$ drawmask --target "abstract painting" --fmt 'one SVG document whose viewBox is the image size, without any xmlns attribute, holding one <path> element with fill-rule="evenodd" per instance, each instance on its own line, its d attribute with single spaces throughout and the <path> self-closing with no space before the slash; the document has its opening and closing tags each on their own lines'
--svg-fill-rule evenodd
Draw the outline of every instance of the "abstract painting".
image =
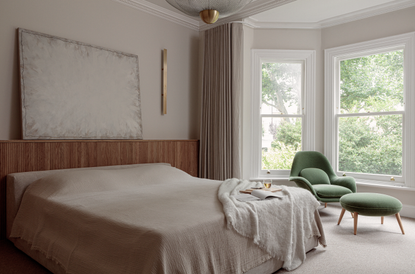
<svg viewBox="0 0 415 274">
<path fill-rule="evenodd" d="M 142 139 L 141 102 L 140 97 L 138 56 L 99 47 L 80 42 L 23 29 L 18 29 L 22 120 L 22 127 L 23 139 Z"/>
</svg>

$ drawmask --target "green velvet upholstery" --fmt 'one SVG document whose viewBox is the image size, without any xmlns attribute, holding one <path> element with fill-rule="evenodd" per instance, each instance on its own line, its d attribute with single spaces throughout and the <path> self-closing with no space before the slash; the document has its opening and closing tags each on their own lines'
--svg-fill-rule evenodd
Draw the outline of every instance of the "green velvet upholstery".
<svg viewBox="0 0 415 274">
<path fill-rule="evenodd" d="M 325 203 L 332 202 L 338 202 L 343 195 L 357 192 L 356 191 L 356 184 L 353 177 L 345 176 L 340 177 L 336 175 L 327 158 L 319 152 L 313 151 L 301 151 L 296 153 L 293 162 L 290 174 L 289 180 L 295 182 L 298 186 L 308 190 L 320 201 Z"/>
<path fill-rule="evenodd" d="M 324 198 L 334 198 L 338 199 L 338 198 L 343 196 L 344 195 L 352 193 L 353 192 L 349 189 L 345 187 L 334 185 L 327 184 L 324 184 L 320 185 L 313 185 L 313 187 L 319 197 Z"/>
<path fill-rule="evenodd" d="M 307 179 L 312 185 L 321 184 L 330 184 L 330 181 L 328 176 L 322 169 L 316 168 L 306 168 L 302 170 L 301 169 L 300 176 L 301 176 Z"/>
<path fill-rule="evenodd" d="M 377 193 L 353 193 L 355 194 L 345 195 L 340 199 L 340 203 L 342 207 L 348 211 L 357 213 L 361 215 L 370 216 L 384 216 L 393 215 L 400 212 L 402 208 L 402 203 L 397 199 L 388 195 L 381 194 Z"/>
</svg>

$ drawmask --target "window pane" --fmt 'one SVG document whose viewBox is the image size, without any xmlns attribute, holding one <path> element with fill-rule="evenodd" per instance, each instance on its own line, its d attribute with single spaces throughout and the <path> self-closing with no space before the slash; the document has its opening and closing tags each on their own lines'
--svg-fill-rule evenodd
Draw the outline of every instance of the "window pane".
<svg viewBox="0 0 415 274">
<path fill-rule="evenodd" d="M 301 118 L 286 118 L 264 117 L 262 119 L 262 161 L 261 170 L 290 170 L 294 156 L 297 151 L 301 151 L 301 126 L 302 122 Z"/>
<path fill-rule="evenodd" d="M 403 50 L 396 51 L 373 55 L 352 59 L 344 60 L 340 62 L 340 113 L 354 113 L 371 112 L 394 111 L 399 111 L 404 109 L 403 98 L 403 79 L 404 75 L 403 68 Z"/>
<path fill-rule="evenodd" d="M 349 117 L 339 117 L 339 171 L 389 175 L 402 175 L 402 115 L 383 115 L 379 116 Z"/>
<path fill-rule="evenodd" d="M 302 70 L 302 63 L 262 63 L 262 97 L 261 114 L 301 114 L 301 106 Z"/>
</svg>

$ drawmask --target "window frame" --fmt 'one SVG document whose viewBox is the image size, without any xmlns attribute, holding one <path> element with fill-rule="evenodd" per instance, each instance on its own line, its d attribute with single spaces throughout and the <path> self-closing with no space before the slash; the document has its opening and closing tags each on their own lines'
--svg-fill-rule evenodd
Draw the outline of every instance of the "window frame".
<svg viewBox="0 0 415 274">
<path fill-rule="evenodd" d="M 415 145 L 414 141 L 415 131 L 415 96 L 413 95 L 415 84 L 414 57 L 415 33 L 409 33 L 344 46 L 327 49 L 325 51 L 325 103 L 324 101 L 325 116 L 324 151 L 336 174 L 340 176 L 344 174 L 338 170 L 338 150 L 339 152 L 338 121 L 339 117 L 345 117 L 345 115 L 340 113 L 340 63 L 342 60 L 355 58 L 403 49 L 404 53 L 404 111 L 397 111 L 392 113 L 397 114 L 402 114 L 403 119 L 402 162 L 402 176 L 394 176 L 393 180 L 390 175 L 367 174 L 348 172 L 346 174 L 354 177 L 358 183 L 363 183 L 376 185 L 399 186 L 415 187 L 415 180 L 409 180 L 415 176 L 415 169 L 407 168 L 415 165 Z M 377 113 L 360 113 L 356 116 L 374 115 Z M 383 112 L 380 114 L 384 115 L 389 112 Z"/>
<path fill-rule="evenodd" d="M 261 170 L 262 156 L 262 139 L 261 135 L 262 129 L 261 101 L 262 85 L 262 63 L 267 62 L 282 62 L 303 63 L 303 77 L 301 100 L 301 106 L 303 110 L 302 114 L 298 115 L 275 115 L 275 117 L 302 117 L 302 150 L 314 150 L 315 146 L 315 85 L 316 63 L 316 50 L 288 50 L 266 49 L 251 49 L 252 59 L 252 93 L 251 108 L 252 112 L 251 129 L 251 179 L 269 178 L 278 179 L 287 179 L 291 170 L 270 170 L 269 175 L 266 170 Z"/>
</svg>

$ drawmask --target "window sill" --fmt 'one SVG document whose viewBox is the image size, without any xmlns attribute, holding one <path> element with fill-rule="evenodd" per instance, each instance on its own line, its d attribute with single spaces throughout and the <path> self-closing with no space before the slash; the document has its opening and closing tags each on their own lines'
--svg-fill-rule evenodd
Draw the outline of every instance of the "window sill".
<svg viewBox="0 0 415 274">
<path fill-rule="evenodd" d="M 250 178 L 249 181 L 262 181 L 266 179 L 274 181 L 288 181 L 288 177 L 286 176 L 275 176 L 271 177 L 264 177 Z"/>
<path fill-rule="evenodd" d="M 414 191 L 415 193 L 415 188 L 406 186 L 401 184 L 394 184 L 396 185 L 389 184 L 373 181 L 372 182 L 362 181 L 356 180 L 356 184 L 359 186 L 363 186 L 368 187 L 390 189 L 399 190 L 410 191 Z M 249 181 L 258 181 L 262 182 L 265 179 L 270 179 L 275 183 L 285 183 L 290 182 L 288 178 L 289 177 L 283 176 L 280 177 L 276 176 L 274 177 L 264 177 L 250 178 Z"/>
<path fill-rule="evenodd" d="M 415 188 L 406 186 L 404 185 L 399 185 L 385 184 L 373 182 L 370 183 L 366 182 L 358 181 L 357 179 L 356 184 L 359 186 L 371 187 L 378 188 L 392 189 L 396 190 L 415 191 Z"/>
</svg>

